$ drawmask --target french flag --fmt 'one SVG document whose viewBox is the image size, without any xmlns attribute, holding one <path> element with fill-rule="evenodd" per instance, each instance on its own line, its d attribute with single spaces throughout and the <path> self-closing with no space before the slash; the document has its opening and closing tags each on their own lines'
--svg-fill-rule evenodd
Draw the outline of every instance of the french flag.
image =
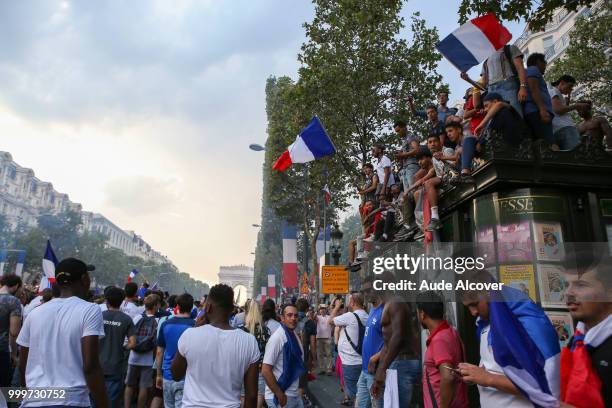
<svg viewBox="0 0 612 408">
<path fill-rule="evenodd" d="M 494 14 L 490 13 L 471 20 L 461 26 L 446 37 L 436 45 L 437 50 L 458 69 L 462 72 L 467 72 L 470 68 L 479 64 L 486 59 L 492 54 L 503 47 L 511 40 L 512 36 L 508 30 L 498 21 Z"/>
<path fill-rule="evenodd" d="M 132 281 L 136 276 L 139 272 L 137 269 L 133 269 L 130 273 L 127 279 L 127 283 L 132 282 Z"/>
<path fill-rule="evenodd" d="M 488 342 L 493 352 L 494 358 L 505 374 L 521 392 L 528 399 L 537 407 L 558 407 L 560 395 L 560 349 L 558 337 L 555 329 L 541 307 L 537 305 L 522 292 L 516 289 L 504 286 L 502 290 L 490 292 L 489 311 L 490 330 L 488 338 Z M 483 321 L 479 321 L 479 330 L 484 327 Z"/>
<path fill-rule="evenodd" d="M 298 288 L 297 263 L 297 228 L 293 225 L 284 222 L 282 228 L 282 240 L 283 258 L 282 281 L 283 288 Z"/>
<path fill-rule="evenodd" d="M 331 199 L 331 194 L 327 184 L 326 184 L 322 190 L 324 194 L 324 197 L 326 205 L 329 206 Z"/>
<path fill-rule="evenodd" d="M 287 149 L 277 160 L 273 166 L 274 170 L 284 171 L 290 167 L 293 163 L 306 163 L 335 153 L 336 149 L 333 144 L 330 138 L 319 119 L 315 116 L 305 128 L 300 133 L 297 137 L 294 143 L 290 145 Z"/>
<path fill-rule="evenodd" d="M 51 285 L 55 283 L 55 271 L 56 267 L 59 262 L 55 255 L 51 245 L 50 240 L 47 240 L 46 250 L 42 262 L 43 276 L 40 283 L 39 287 L 39 291 L 42 291 L 43 289 L 51 287 Z"/>
</svg>

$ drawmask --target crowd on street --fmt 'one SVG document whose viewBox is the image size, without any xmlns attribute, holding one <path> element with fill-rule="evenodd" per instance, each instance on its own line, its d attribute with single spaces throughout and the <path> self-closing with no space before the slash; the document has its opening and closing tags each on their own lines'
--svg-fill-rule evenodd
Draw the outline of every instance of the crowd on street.
<svg viewBox="0 0 612 408">
<path fill-rule="evenodd" d="M 375 290 L 372 277 L 365 277 L 358 292 L 330 297 L 317 305 L 300 296 L 278 306 L 271 298 L 260 303 L 249 299 L 243 309 L 235 306 L 233 289 L 223 283 L 213 286 L 207 295 L 197 301 L 189 294 L 171 295 L 129 282 L 123 288 L 108 286 L 101 299 L 93 297 L 89 287 L 96 267 L 70 257 L 57 264 L 55 284 L 26 303 L 20 276 L 3 275 L 0 290 L 0 387 L 59 388 L 65 390 L 62 400 L 51 402 L 25 398 L 21 406 L 122 407 L 280 407 L 299 408 L 313 405 L 308 398 L 308 383 L 324 376 L 336 375 L 345 397 L 337 404 L 359 407 L 468 407 L 468 387 L 477 385 L 481 407 L 573 406 L 565 403 L 588 390 L 591 397 L 612 405 L 612 300 L 610 296 L 610 262 L 593 256 L 592 262 L 582 262 L 580 272 L 568 277 L 567 306 L 578 328 L 566 351 L 577 359 L 579 350 L 590 357 L 592 378 L 585 384 L 584 366 L 561 360 L 557 333 L 541 308 L 525 297 L 519 303 L 495 302 L 487 291 L 460 291 L 457 304 L 477 318 L 481 360 L 469 364 L 460 332 L 447 319 L 450 302 L 434 291 L 419 293 L 415 303 L 404 302 L 392 292 Z M 499 355 L 512 356 L 527 370 L 517 378 Z M 501 304 L 516 317 L 514 323 L 499 318 Z M 524 379 L 534 372 L 544 376 L 537 387 Z M 523 330 L 527 334 L 512 344 L 501 340 Z M 484 272 L 469 278 L 485 282 L 492 278 Z M 538 361 L 539 356 L 557 361 L 551 365 Z M 387 282 L 395 279 L 389 271 L 381 275 Z M 421 329 L 426 340 L 421 349 Z"/>
<path fill-rule="evenodd" d="M 463 72 L 460 77 L 472 85 L 466 90 L 463 106 L 448 107 L 449 96 L 447 90 L 439 91 L 436 104 L 431 104 L 420 110 L 415 108 L 412 97 L 408 97 L 408 107 L 411 114 L 425 121 L 426 133 L 409 132 L 405 120 L 395 120 L 394 129 L 401 149 L 388 152 L 383 144 L 372 146 L 373 162 L 365 164 L 362 169 L 365 182 L 358 191 L 362 198 L 360 212 L 363 235 L 350 243 L 349 264 L 357 267 L 367 256 L 369 242 L 405 241 L 419 241 L 441 227 L 438 204 L 440 195 L 456 186 L 470 185 L 476 188 L 473 173 L 483 161 L 483 153 L 487 144 L 496 138 L 502 140 L 511 148 L 518 148 L 526 139 L 543 144 L 555 151 L 570 151 L 582 145 L 588 148 L 598 148 L 612 152 L 612 129 L 604 116 L 594 116 L 592 102 L 585 100 L 571 100 L 576 79 L 567 73 L 550 84 L 543 79 L 548 64 L 543 54 L 532 52 L 524 62 L 524 56 L 515 45 L 507 45 L 494 53 L 484 62 L 480 79 L 476 82 Z M 578 124 L 574 122 L 572 111 L 582 119 Z"/>
</svg>

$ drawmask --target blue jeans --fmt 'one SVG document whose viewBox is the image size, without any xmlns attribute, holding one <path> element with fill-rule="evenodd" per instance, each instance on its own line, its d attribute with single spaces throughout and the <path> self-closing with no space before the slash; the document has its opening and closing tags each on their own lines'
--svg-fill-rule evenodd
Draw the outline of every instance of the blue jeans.
<svg viewBox="0 0 612 408">
<path fill-rule="evenodd" d="M 421 365 L 419 360 L 399 360 L 392 363 L 388 368 L 397 370 L 399 401 L 399 408 L 409 408 L 411 399 L 413 387 L 420 379 Z M 362 371 L 358 384 L 356 408 L 370 408 L 372 405 L 375 408 L 384 408 L 384 400 L 371 400 L 370 389 L 374 381 L 374 375 Z"/>
<path fill-rule="evenodd" d="M 370 408 L 374 406 L 374 408 L 381 408 L 383 405 L 383 399 L 377 400 L 373 400 L 370 394 L 370 389 L 374 381 L 374 375 L 367 373 L 362 370 L 357 384 L 357 390 L 355 406 L 357 408 Z"/>
<path fill-rule="evenodd" d="M 419 168 L 418 164 L 408 164 L 400 170 L 399 175 L 401 179 L 403 186 L 404 191 L 407 191 L 412 182 L 412 179 L 416 173 L 419 169 Z"/>
<path fill-rule="evenodd" d="M 287 397 L 287 405 L 282 408 L 303 408 L 303 401 L 301 397 L 297 396 L 295 397 Z M 274 403 L 275 402 L 271 399 L 266 399 L 266 404 L 267 404 L 269 408 L 281 408 L 281 406 Z"/>
<path fill-rule="evenodd" d="M 418 383 L 421 377 L 421 365 L 419 360 L 399 360 L 392 363 L 389 368 L 397 370 L 398 383 L 399 403 L 399 408 L 409 408 L 412 395 L 413 386 Z"/>
<path fill-rule="evenodd" d="M 488 89 L 488 93 L 497 93 L 501 95 L 505 101 L 509 102 L 512 107 L 519 113 L 519 115 L 523 116 L 523 109 L 522 104 L 518 101 L 518 97 L 519 85 L 517 80 L 513 77 L 508 79 L 497 82 L 493 84 L 489 84 Z"/>
<path fill-rule="evenodd" d="M 524 115 L 525 120 L 527 123 L 532 133 L 532 139 L 543 139 L 549 146 L 555 144 L 555 139 L 553 138 L 552 123 L 544 123 L 541 119 L 539 112 L 531 112 Z"/>
<path fill-rule="evenodd" d="M 556 131 L 553 136 L 556 143 L 559 146 L 560 150 L 571 150 L 580 144 L 580 134 L 575 126 L 566 126 Z"/>
<path fill-rule="evenodd" d="M 354 365 L 346 365 L 342 364 L 342 371 L 344 379 L 345 391 L 349 398 L 353 399 L 357 394 L 357 385 L 362 369 L 362 364 Z"/>
<path fill-rule="evenodd" d="M 168 380 L 164 378 L 163 381 L 163 400 L 165 408 L 181 408 L 182 404 L 183 393 L 184 385 L 184 380 L 178 381 Z"/>
<path fill-rule="evenodd" d="M 123 392 L 123 380 L 121 376 L 114 376 L 108 375 L 104 378 L 105 382 L 106 392 L 110 408 L 117 406 L 119 401 L 122 396 Z M 98 406 L 90 395 L 91 408 L 95 408 Z"/>
<path fill-rule="evenodd" d="M 476 149 L 477 142 L 478 140 L 474 137 L 464 137 L 462 145 L 461 160 L 461 170 L 472 170 L 472 164 Z"/>
</svg>

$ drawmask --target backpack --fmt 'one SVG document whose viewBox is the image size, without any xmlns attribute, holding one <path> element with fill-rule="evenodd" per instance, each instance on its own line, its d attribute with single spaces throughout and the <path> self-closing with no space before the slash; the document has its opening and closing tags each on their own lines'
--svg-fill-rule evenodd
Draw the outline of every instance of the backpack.
<svg viewBox="0 0 612 408">
<path fill-rule="evenodd" d="M 136 340 L 136 346 L 132 350 L 137 353 L 146 353 L 152 351 L 156 348 L 157 338 L 156 339 L 157 329 L 157 321 L 155 317 L 147 316 L 145 312 L 135 326 Z"/>
<path fill-rule="evenodd" d="M 358 315 L 354 312 L 351 313 L 356 317 L 358 325 L 358 332 L 359 332 L 357 345 L 355 345 L 351 339 L 348 334 L 348 332 L 345 328 L 345 334 L 348 341 L 351 346 L 355 351 L 357 354 L 362 355 L 363 342 L 365 334 L 365 327 L 362 322 Z"/>
<path fill-rule="evenodd" d="M 255 333 L 250 333 L 247 327 L 243 325 L 239 326 L 242 330 L 253 335 L 256 339 L 260 353 L 260 358 L 258 363 L 261 364 L 264 356 L 267 343 L 271 336 L 270 330 L 265 324 L 261 325 L 258 324 L 255 329 Z"/>
</svg>

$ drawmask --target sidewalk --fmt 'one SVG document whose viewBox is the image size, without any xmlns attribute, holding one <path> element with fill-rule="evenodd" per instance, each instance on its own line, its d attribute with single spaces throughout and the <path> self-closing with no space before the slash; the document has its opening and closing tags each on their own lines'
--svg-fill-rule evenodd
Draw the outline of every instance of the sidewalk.
<svg viewBox="0 0 612 408">
<path fill-rule="evenodd" d="M 315 407 L 322 408 L 334 408 L 343 407 L 340 404 L 343 398 L 343 394 L 340 390 L 340 379 L 334 375 L 330 376 L 317 374 L 317 379 L 308 383 L 308 395 Z"/>
</svg>

